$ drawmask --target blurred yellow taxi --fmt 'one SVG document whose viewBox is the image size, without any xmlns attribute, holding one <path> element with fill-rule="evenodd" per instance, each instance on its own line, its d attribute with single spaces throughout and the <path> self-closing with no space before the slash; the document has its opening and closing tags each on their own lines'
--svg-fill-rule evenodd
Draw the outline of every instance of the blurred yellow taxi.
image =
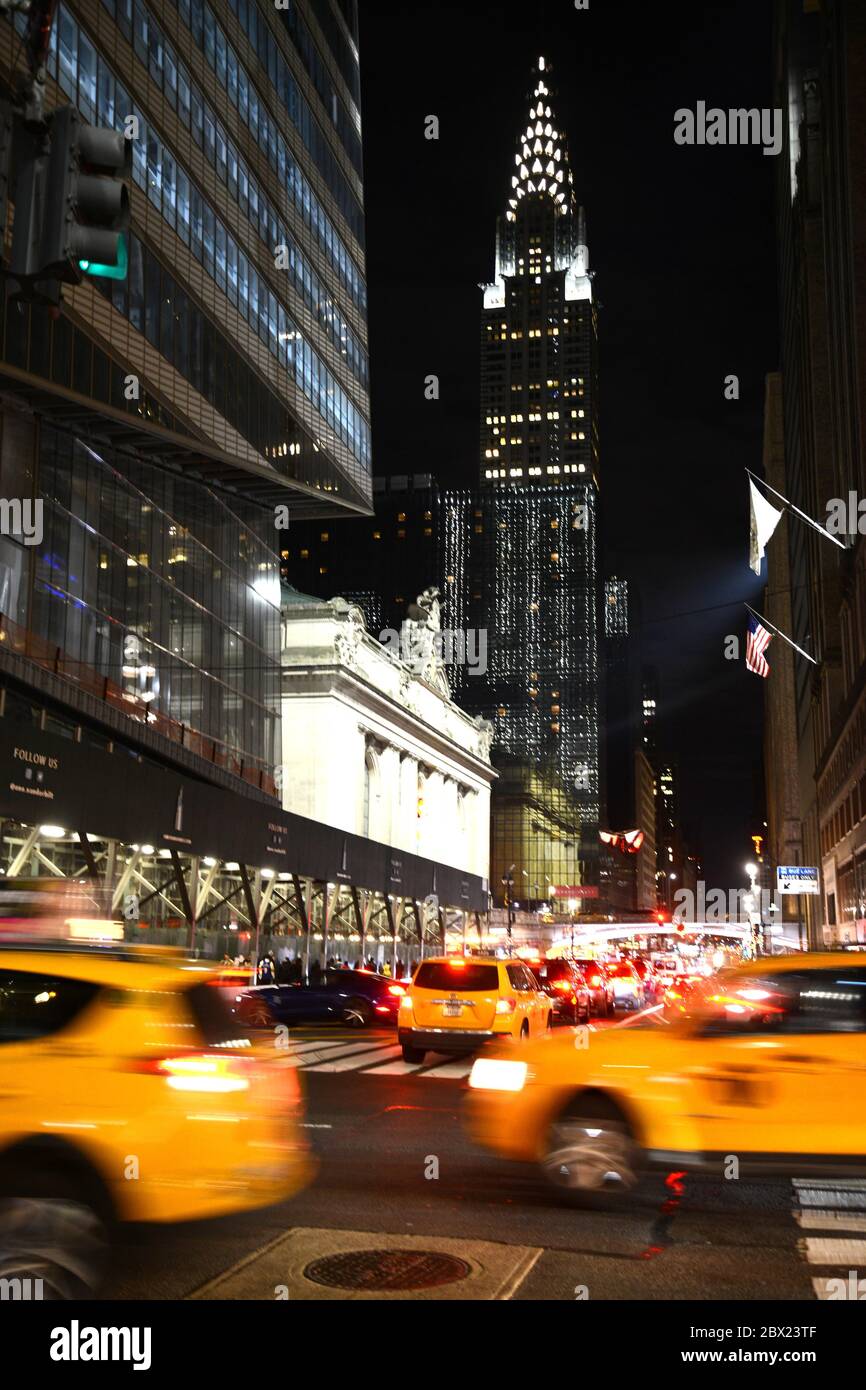
<svg viewBox="0 0 866 1390">
<path fill-rule="evenodd" d="M 627 1191 L 645 1166 L 730 1173 L 731 1158 L 737 1160 L 739 1173 L 866 1174 L 866 953 L 817 954 L 761 959 L 719 975 L 712 990 L 695 992 L 693 1010 L 669 1023 L 648 1017 L 645 1023 L 549 1036 L 515 1054 L 496 1051 L 476 1060 L 469 1081 L 467 1125 L 476 1142 L 514 1160 L 537 1162 L 551 1183 L 574 1192 Z"/>
<path fill-rule="evenodd" d="M 522 1041 L 546 1031 L 550 1027 L 553 1004 L 528 967 L 521 960 L 458 956 L 429 958 L 418 966 L 410 986 L 401 1000 L 398 1016 L 398 1039 L 406 1062 L 422 1063 L 427 1051 L 454 1053 L 470 1052 L 486 1041 L 504 1038 Z"/>
<path fill-rule="evenodd" d="M 0 1277 L 23 1274 L 43 1279 L 44 1297 L 75 1297 L 97 1288 L 116 1221 L 168 1222 L 242 1211 L 288 1198 L 308 1181 L 312 1168 L 300 1130 L 301 1099 L 295 1069 L 273 1043 L 255 1046 L 239 1029 L 219 989 L 219 974 L 194 961 L 116 943 L 96 946 L 71 942 L 0 945 Z"/>
</svg>

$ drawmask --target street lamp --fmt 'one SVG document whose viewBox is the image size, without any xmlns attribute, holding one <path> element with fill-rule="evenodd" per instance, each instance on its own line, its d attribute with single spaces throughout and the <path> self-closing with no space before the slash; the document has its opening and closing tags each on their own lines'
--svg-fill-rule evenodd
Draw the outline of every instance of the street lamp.
<svg viewBox="0 0 866 1390">
<path fill-rule="evenodd" d="M 574 956 L 574 942 L 575 920 L 575 913 L 577 905 L 577 900 L 571 897 L 568 901 L 568 905 L 571 921 L 571 955 Z"/>
<path fill-rule="evenodd" d="M 513 862 L 506 872 L 506 875 L 502 878 L 502 882 L 505 888 L 505 904 L 507 908 L 508 915 L 507 922 L 507 940 L 510 955 L 512 940 L 512 932 L 514 917 L 512 895 L 514 880 L 513 874 L 516 866 Z"/>
<path fill-rule="evenodd" d="M 749 862 L 744 867 L 750 881 L 749 890 L 744 902 L 748 912 L 751 932 L 751 941 L 752 953 L 756 956 L 760 953 L 761 943 L 761 918 L 760 911 L 755 911 L 756 902 L 755 897 L 755 891 L 757 887 L 759 870 L 756 864 Z"/>
</svg>

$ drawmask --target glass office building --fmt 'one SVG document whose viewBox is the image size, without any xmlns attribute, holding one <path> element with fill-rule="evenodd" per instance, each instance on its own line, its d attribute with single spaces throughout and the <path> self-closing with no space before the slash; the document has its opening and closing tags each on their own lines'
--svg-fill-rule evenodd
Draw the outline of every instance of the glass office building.
<svg viewBox="0 0 866 1390">
<path fill-rule="evenodd" d="M 72 102 L 88 123 L 122 129 L 133 142 L 128 274 L 124 280 L 92 279 L 65 289 L 61 313 L 6 302 L 0 310 L 0 494 L 43 505 L 39 537 L 7 525 L 0 537 L 0 670 L 11 710 L 30 703 L 40 720 L 96 730 L 103 716 L 125 743 L 168 758 L 180 747 L 198 775 L 269 797 L 279 753 L 279 553 L 284 536 L 277 515 L 327 519 L 372 511 L 357 14 L 353 0 L 301 0 L 284 9 L 253 0 L 182 0 L 170 6 L 138 0 L 65 0 L 56 8 L 46 83 L 46 110 Z M 23 71 L 21 17 L 0 27 L 0 69 L 7 91 Z"/>
</svg>

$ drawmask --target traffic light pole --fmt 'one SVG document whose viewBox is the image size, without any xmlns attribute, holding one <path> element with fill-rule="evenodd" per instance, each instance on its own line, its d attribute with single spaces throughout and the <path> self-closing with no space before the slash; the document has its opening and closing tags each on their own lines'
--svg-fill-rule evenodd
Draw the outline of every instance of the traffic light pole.
<svg viewBox="0 0 866 1390">
<path fill-rule="evenodd" d="M 29 76 L 21 85 L 18 96 L 24 118 L 28 122 L 41 122 L 43 118 L 47 61 L 50 45 L 57 0 L 0 0 L 0 14 L 9 16 L 15 13 L 25 13 L 29 17 L 24 41 L 24 51 L 28 64 Z"/>
<path fill-rule="evenodd" d="M 80 284 L 85 276 L 125 280 L 128 264 L 129 186 L 132 162 L 131 144 L 125 133 L 88 123 L 74 104 L 59 106 L 46 116 L 44 108 L 48 58 L 57 0 L 0 0 L 0 13 L 27 12 L 27 22 L 23 45 L 29 75 L 20 78 L 14 98 L 0 101 L 0 225 L 5 233 L 7 199 L 15 204 L 11 254 L 2 267 L 13 287 L 13 300 L 59 308 L 61 284 Z"/>
</svg>

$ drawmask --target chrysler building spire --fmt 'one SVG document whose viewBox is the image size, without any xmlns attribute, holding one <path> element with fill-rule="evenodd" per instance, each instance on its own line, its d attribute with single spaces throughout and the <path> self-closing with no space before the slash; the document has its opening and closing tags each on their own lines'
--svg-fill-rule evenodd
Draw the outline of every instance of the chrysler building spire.
<svg viewBox="0 0 866 1390">
<path fill-rule="evenodd" d="M 564 291 L 565 300 L 593 300 L 584 214 L 575 197 L 566 137 L 553 108 L 552 65 L 543 55 L 535 63 L 528 98 L 526 123 L 518 137 L 507 210 L 497 223 L 494 281 L 483 286 L 485 308 L 501 308 L 506 302 L 505 280 L 526 273 L 536 261 L 534 240 L 530 248 L 526 239 L 535 235 L 529 229 L 540 217 L 544 223 L 545 257 L 536 270 L 565 272 Z"/>
<path fill-rule="evenodd" d="M 567 142 L 559 127 L 552 107 L 551 64 L 541 55 L 536 64 L 530 98 L 527 123 L 518 140 L 509 206 L 506 216 L 509 221 L 515 221 L 519 201 L 530 194 L 544 194 L 553 200 L 560 214 L 571 211 L 574 204 L 573 181 L 568 159 Z"/>
</svg>

